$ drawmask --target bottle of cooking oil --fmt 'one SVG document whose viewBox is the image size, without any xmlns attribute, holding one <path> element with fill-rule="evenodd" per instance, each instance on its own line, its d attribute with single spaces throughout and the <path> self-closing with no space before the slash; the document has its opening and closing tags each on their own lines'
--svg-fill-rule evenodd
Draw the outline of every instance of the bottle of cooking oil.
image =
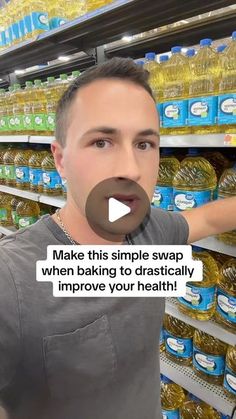
<svg viewBox="0 0 236 419">
<path fill-rule="evenodd" d="M 220 199 L 224 199 L 224 198 L 236 196 L 236 162 L 233 167 L 233 168 L 226 169 L 223 173 L 219 181 L 218 188 L 218 198 Z M 236 243 L 236 230 L 231 231 L 223 233 L 218 235 L 217 238 L 227 244 L 234 245 L 235 247 Z"/>
<path fill-rule="evenodd" d="M 212 39 L 204 39 L 200 41 L 200 49 L 198 53 L 191 61 L 190 72 L 191 70 L 191 80 L 189 84 L 189 97 L 194 99 L 189 99 L 189 121 L 190 125 L 194 126 L 194 132 L 201 134 L 208 132 L 211 133 L 217 131 L 216 121 L 217 113 L 217 97 L 215 96 L 218 92 L 219 80 L 219 75 L 220 71 L 219 66 L 219 60 L 217 52 L 211 47 L 212 43 Z"/>
<path fill-rule="evenodd" d="M 165 351 L 165 332 L 163 327 L 162 326 L 160 334 L 159 347 L 159 352 L 161 353 Z"/>
<path fill-rule="evenodd" d="M 69 85 L 68 75 L 66 74 L 62 74 L 61 73 L 60 78 L 57 83 L 57 99 L 58 101 L 67 89 Z"/>
<path fill-rule="evenodd" d="M 159 207 L 169 211 L 173 210 L 173 179 L 177 171 L 179 170 L 180 164 L 176 157 L 173 154 L 173 150 L 169 148 L 163 148 L 160 160 L 159 170 L 157 184 L 154 193 L 152 204 L 155 207 Z"/>
<path fill-rule="evenodd" d="M 47 134 L 49 135 L 53 135 L 55 128 L 55 119 L 58 96 L 57 91 L 57 84 L 54 77 L 48 77 L 47 80 L 47 87 L 45 90 L 46 99 L 47 103 L 46 102 L 47 118 Z"/>
<path fill-rule="evenodd" d="M 109 4 L 112 3 L 113 0 L 87 0 L 87 11 L 90 12 L 97 9 L 101 7 Z"/>
<path fill-rule="evenodd" d="M 44 159 L 49 153 L 46 151 L 36 149 L 32 154 L 29 159 L 29 172 L 30 186 L 30 190 L 35 192 L 42 193 L 43 191 L 43 177 L 42 162 Z"/>
<path fill-rule="evenodd" d="M 24 108 L 23 93 L 20 84 L 14 84 L 14 94 L 13 113 L 15 121 L 14 123 L 15 125 L 15 129 L 16 133 L 21 134 L 25 133 L 24 132 Z"/>
<path fill-rule="evenodd" d="M 34 81 L 33 100 L 33 104 L 32 108 L 33 114 L 33 123 L 34 131 L 39 134 L 44 134 L 47 129 L 47 116 L 46 101 L 45 88 L 43 85 L 41 80 L 36 80 Z"/>
<path fill-rule="evenodd" d="M 80 71 L 76 70 L 74 71 L 73 71 L 69 79 L 70 82 L 72 82 L 78 78 L 81 74 Z"/>
<path fill-rule="evenodd" d="M 229 396 L 236 400 L 236 346 L 229 346 L 227 352 L 226 358 L 226 362 L 224 378 L 224 388 Z"/>
<path fill-rule="evenodd" d="M 23 200 L 25 201 L 20 201 L 16 208 L 16 212 L 18 220 L 19 229 L 27 227 L 33 224 L 37 221 L 39 217 L 40 209 L 38 203 L 33 201 L 27 200 Z"/>
<path fill-rule="evenodd" d="M 16 208 L 20 201 L 22 201 L 22 198 L 19 198 L 15 196 L 13 196 L 11 200 L 11 216 L 13 225 L 18 229 L 19 227 L 18 222 L 18 218 L 16 212 Z"/>
<path fill-rule="evenodd" d="M 215 411 L 212 407 L 207 404 L 206 403 L 192 400 L 186 400 L 180 409 L 180 418 L 183 419 L 220 419 L 221 417 L 219 413 Z"/>
<path fill-rule="evenodd" d="M 162 381 L 161 386 L 161 402 L 163 419 L 178 419 L 179 417 L 179 413 L 181 406 L 182 406 L 185 399 L 185 394 L 183 388 L 178 385 L 174 383 L 163 383 Z"/>
<path fill-rule="evenodd" d="M 218 283 L 217 290 L 216 320 L 227 328 L 231 331 L 235 333 L 236 331 L 236 280 L 235 282 L 236 274 L 236 259 L 232 258 L 227 261 L 222 267 L 220 274 L 220 279 Z"/>
<path fill-rule="evenodd" d="M 65 8 L 65 4 L 60 0 L 56 2 L 54 1 L 50 1 L 48 4 L 49 25 L 50 30 L 51 29 L 54 29 L 63 25 L 67 21 Z"/>
<path fill-rule="evenodd" d="M 14 160 L 16 177 L 16 187 L 20 188 L 21 189 L 25 189 L 29 190 L 30 185 L 29 170 L 29 160 L 33 153 L 33 150 L 28 149 L 27 145 L 26 147 L 21 147 L 21 150 L 18 150 Z"/>
<path fill-rule="evenodd" d="M 33 88 L 33 83 L 30 81 L 26 81 L 25 86 L 25 88 L 23 92 L 24 108 L 24 115 L 23 119 L 24 129 L 25 134 L 30 135 L 34 134 L 35 133 L 34 129 L 33 116 L 33 100 L 34 102 L 33 95 L 34 93 Z"/>
<path fill-rule="evenodd" d="M 71 21 L 83 15 L 87 12 L 87 4 L 86 6 L 87 0 L 79 0 L 81 1 L 75 0 L 67 0 L 64 2 L 64 6 L 67 19 Z"/>
<path fill-rule="evenodd" d="M 52 214 L 52 207 L 46 204 L 44 204 L 40 203 L 39 205 L 40 209 L 40 213 L 39 216 L 41 217 L 45 215 Z"/>
<path fill-rule="evenodd" d="M 227 349 L 227 344 L 208 334 L 204 332 L 199 330 L 195 330 L 194 334 L 193 343 L 193 367 L 195 371 L 200 377 L 209 382 L 215 384 L 221 385 L 223 381 L 225 366 L 225 360 Z"/>
<path fill-rule="evenodd" d="M 229 168 L 229 160 L 225 157 L 223 153 L 213 150 L 215 151 L 204 151 L 202 154 L 202 156 L 208 160 L 215 170 L 217 178 L 218 182 L 223 172 L 228 166 Z"/>
<path fill-rule="evenodd" d="M 159 78 L 160 66 L 158 62 L 156 60 L 156 55 L 154 52 L 150 52 L 145 54 L 145 58 L 144 69 L 148 71 L 149 73 L 149 84 L 153 92 L 156 102 L 159 102 L 160 90 Z"/>
<path fill-rule="evenodd" d="M 15 118 L 13 112 L 13 106 L 15 102 L 15 96 L 14 87 L 12 86 L 10 86 L 8 90 L 8 92 L 6 92 L 7 110 L 7 118 L 8 122 L 9 134 L 15 134 Z"/>
<path fill-rule="evenodd" d="M 193 345 L 193 339 L 194 329 L 193 327 L 174 317 L 166 314 L 164 318 L 165 340 L 166 356 L 173 361 L 185 365 L 192 365 Z"/>
<path fill-rule="evenodd" d="M 42 166 L 43 174 L 43 192 L 48 195 L 60 195 L 62 191 L 61 179 L 59 174 L 56 169 L 54 159 L 52 154 L 48 154 L 43 160 L 41 166 Z"/>
<path fill-rule="evenodd" d="M 215 171 L 211 164 L 204 158 L 200 156 L 197 149 L 191 148 L 189 151 L 188 155 L 180 164 L 180 168 L 176 173 L 173 180 L 174 208 L 175 211 L 191 210 L 191 209 L 205 204 L 213 199 L 214 194 L 217 184 L 217 179 Z"/>
<path fill-rule="evenodd" d="M 18 151 L 18 149 L 15 145 L 14 148 L 11 144 L 5 152 L 3 157 L 3 161 L 5 166 L 5 184 L 8 186 L 13 186 L 13 188 L 16 184 L 15 166 L 14 161 L 16 155 Z"/>
<path fill-rule="evenodd" d="M 48 17 L 48 13 L 45 9 L 45 0 L 25 0 L 23 3 L 24 12 L 25 18 L 24 16 L 25 34 L 25 39 L 29 39 L 35 37 L 49 29 Z"/>
<path fill-rule="evenodd" d="M 0 193 L 0 225 L 3 226 L 7 226 L 12 225 L 11 210 L 11 203 L 12 195 L 7 194 L 3 193 Z"/>
<path fill-rule="evenodd" d="M 232 33 L 232 39 L 229 45 L 222 55 L 219 57 L 220 67 L 219 97 L 218 112 L 218 122 L 221 128 L 221 132 L 235 133 L 236 115 L 236 49 L 236 31 Z"/>
<path fill-rule="evenodd" d="M 198 282 L 186 282 L 186 296 L 178 298 L 178 302 L 179 310 L 185 314 L 195 319 L 204 321 L 212 318 L 215 313 L 216 307 L 216 287 L 220 277 L 218 266 L 213 257 L 206 251 L 198 247 L 193 246 L 193 259 L 202 261 L 203 265 L 203 280 Z"/>
<path fill-rule="evenodd" d="M 5 165 L 3 159 L 3 157 L 6 151 L 6 147 L 2 144 L 0 144 L 0 184 L 4 185 L 5 183 L 5 179 L 6 181 L 5 176 L 6 178 L 5 171 Z"/>
<path fill-rule="evenodd" d="M 5 89 L 0 89 L 0 135 L 6 134 L 7 132 L 6 122 L 5 115 Z"/>
</svg>

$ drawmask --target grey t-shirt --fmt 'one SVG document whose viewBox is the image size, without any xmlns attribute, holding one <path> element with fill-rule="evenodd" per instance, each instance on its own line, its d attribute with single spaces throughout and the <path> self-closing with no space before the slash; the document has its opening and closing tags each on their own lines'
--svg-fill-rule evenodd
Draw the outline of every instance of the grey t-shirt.
<svg viewBox="0 0 236 419">
<path fill-rule="evenodd" d="M 158 348 L 160 331 L 164 310 L 164 298 L 53 298 L 51 283 L 36 281 L 36 261 L 46 259 L 47 245 L 71 244 L 64 233 L 51 217 L 45 216 L 32 226 L 7 237 L 0 242 L 0 401 L 7 411 L 10 419 L 156 419 L 162 418 L 160 404 L 160 376 Z M 157 209 L 152 209 L 151 216 L 145 228 L 141 228 L 133 237 L 134 244 L 186 244 L 188 236 L 188 224 L 180 214 L 170 213 Z"/>
</svg>

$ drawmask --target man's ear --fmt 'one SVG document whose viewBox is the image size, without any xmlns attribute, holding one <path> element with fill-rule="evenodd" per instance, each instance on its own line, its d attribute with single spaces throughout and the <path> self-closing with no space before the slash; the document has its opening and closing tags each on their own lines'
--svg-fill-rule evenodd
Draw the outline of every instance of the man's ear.
<svg viewBox="0 0 236 419">
<path fill-rule="evenodd" d="M 63 157 L 63 148 L 60 143 L 55 140 L 55 141 L 52 142 L 51 147 L 52 155 L 53 153 L 56 168 L 59 173 L 61 177 L 61 178 L 65 178 L 64 162 Z"/>
</svg>

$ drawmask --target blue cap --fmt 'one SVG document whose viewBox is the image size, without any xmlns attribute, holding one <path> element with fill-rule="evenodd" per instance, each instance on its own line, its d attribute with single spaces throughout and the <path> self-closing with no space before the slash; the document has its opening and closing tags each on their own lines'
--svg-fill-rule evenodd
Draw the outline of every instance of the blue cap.
<svg viewBox="0 0 236 419">
<path fill-rule="evenodd" d="M 160 58 L 160 62 L 165 62 L 169 60 L 169 56 L 165 54 L 166 55 L 161 55 Z"/>
<path fill-rule="evenodd" d="M 137 60 L 136 63 L 136 65 L 143 67 L 144 65 L 144 61 L 142 60 Z"/>
<path fill-rule="evenodd" d="M 199 155 L 199 150 L 196 148 L 189 148 L 188 151 L 188 155 L 191 156 L 195 156 Z"/>
<path fill-rule="evenodd" d="M 179 53 L 181 53 L 182 47 L 180 46 L 175 46 L 171 48 L 171 50 L 172 54 Z"/>
<path fill-rule="evenodd" d="M 233 168 L 235 171 L 236 169 L 236 163 L 234 163 Z"/>
<path fill-rule="evenodd" d="M 206 38 L 208 39 L 203 39 L 200 41 L 200 45 L 201 47 L 204 46 L 211 46 L 212 42 L 213 42 L 212 39 L 210 39 Z"/>
<path fill-rule="evenodd" d="M 188 49 L 186 53 L 187 58 L 188 57 L 192 57 L 196 54 L 196 50 L 193 48 L 189 49 Z"/>
<path fill-rule="evenodd" d="M 173 149 L 171 148 L 165 147 L 161 149 L 161 156 L 173 155 Z"/>
<path fill-rule="evenodd" d="M 204 250 L 202 248 L 194 245 L 192 245 L 192 251 L 197 252 L 201 252 Z"/>
<path fill-rule="evenodd" d="M 223 44 L 221 46 L 220 44 L 217 48 L 217 52 L 220 53 L 224 51 L 227 46 L 228 45 Z"/>
<path fill-rule="evenodd" d="M 154 52 L 150 52 L 145 54 L 145 59 L 152 61 L 155 61 L 156 57 L 156 54 Z"/>
<path fill-rule="evenodd" d="M 232 34 L 232 39 L 236 39 L 236 32 L 235 30 Z"/>
</svg>

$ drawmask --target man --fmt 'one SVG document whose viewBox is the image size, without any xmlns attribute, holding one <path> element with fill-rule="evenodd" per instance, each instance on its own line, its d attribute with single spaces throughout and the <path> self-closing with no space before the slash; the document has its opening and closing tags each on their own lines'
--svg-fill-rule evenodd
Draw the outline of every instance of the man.
<svg viewBox="0 0 236 419">
<path fill-rule="evenodd" d="M 31 227 L 0 241 L 0 399 L 12 419 L 161 419 L 161 413 L 159 388 L 160 384 L 158 353 L 159 336 L 164 310 L 164 300 L 160 298 L 53 298 L 51 283 L 37 283 L 35 277 L 35 265 L 37 260 L 46 259 L 47 245 L 72 244 L 117 244 L 116 240 L 112 241 L 100 236 L 90 227 L 85 214 L 86 201 L 90 192 L 100 181 L 113 177 L 121 188 L 127 182 L 135 182 L 143 188 L 151 201 L 156 180 L 159 160 L 159 120 L 151 90 L 147 82 L 147 74 L 130 60 L 116 58 L 87 71 L 72 84 L 61 100 L 57 111 L 56 141 L 51 145 L 58 171 L 67 180 L 68 196 L 66 206 L 56 215 L 46 216 Z M 234 229 L 236 225 L 236 198 L 210 204 L 182 214 L 168 213 L 161 210 L 153 210 L 147 225 L 128 237 L 121 237 L 119 243 L 134 244 L 186 244 L 207 236 Z"/>
</svg>

